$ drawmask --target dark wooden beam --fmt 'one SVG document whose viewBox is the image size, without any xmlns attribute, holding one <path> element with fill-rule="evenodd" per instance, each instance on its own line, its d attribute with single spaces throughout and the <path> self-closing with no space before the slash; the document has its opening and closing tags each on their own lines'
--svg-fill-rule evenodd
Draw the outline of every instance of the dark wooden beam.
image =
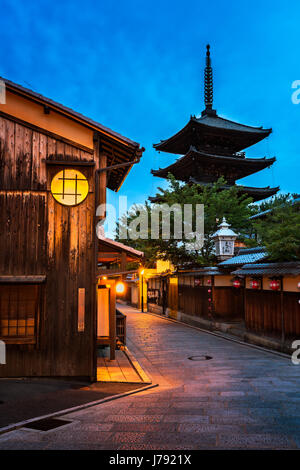
<svg viewBox="0 0 300 470">
<path fill-rule="evenodd" d="M 74 160 L 72 161 L 56 160 L 43 159 L 41 160 L 47 164 L 45 165 L 50 165 L 73 166 L 95 166 L 95 162 L 94 161 L 90 161 Z"/>
<path fill-rule="evenodd" d="M 46 276 L 44 275 L 37 275 L 19 276 L 15 276 L 10 275 L 6 276 L 0 276 L 0 283 L 17 283 L 26 284 L 31 283 L 35 284 L 42 283 L 46 281 Z"/>
</svg>

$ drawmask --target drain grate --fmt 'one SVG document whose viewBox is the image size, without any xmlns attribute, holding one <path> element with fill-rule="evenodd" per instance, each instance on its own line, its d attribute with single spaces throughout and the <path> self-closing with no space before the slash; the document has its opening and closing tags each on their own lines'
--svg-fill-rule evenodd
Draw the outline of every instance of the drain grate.
<svg viewBox="0 0 300 470">
<path fill-rule="evenodd" d="M 71 423 L 72 421 L 60 419 L 50 418 L 40 420 L 29 423 L 24 426 L 23 427 L 36 430 L 45 431 L 51 430 L 65 425 Z"/>
<path fill-rule="evenodd" d="M 196 361 L 204 361 L 208 360 L 213 359 L 212 356 L 206 355 L 195 355 L 197 356 L 192 356 L 188 357 L 189 360 Z"/>
</svg>

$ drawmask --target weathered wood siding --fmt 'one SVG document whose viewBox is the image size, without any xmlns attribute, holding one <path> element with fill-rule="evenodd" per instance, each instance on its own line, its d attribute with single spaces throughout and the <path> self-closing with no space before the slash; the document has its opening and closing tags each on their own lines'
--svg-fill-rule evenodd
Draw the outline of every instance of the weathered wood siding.
<svg viewBox="0 0 300 470">
<path fill-rule="evenodd" d="M 0 275 L 24 275 L 45 274 L 45 270 L 47 261 L 46 254 L 47 224 L 47 211 L 46 206 L 47 194 L 39 192 L 19 191 L 4 191 L 0 189 L 0 265 Z"/>
<path fill-rule="evenodd" d="M 257 290 L 245 289 L 245 321 L 247 329 L 255 332 L 264 334 L 281 335 L 282 329 L 281 293 L 276 291 Z M 282 304 L 283 306 L 284 328 L 286 336 L 291 337 L 296 337 L 300 335 L 300 306 L 298 302 L 299 294 L 294 292 L 282 292 L 283 300 Z"/>
<path fill-rule="evenodd" d="M 176 277 L 172 277 L 169 279 L 168 292 L 168 306 L 169 310 L 168 315 L 173 318 L 177 320 L 178 310 L 178 278 Z"/>
<path fill-rule="evenodd" d="M 46 166 L 42 159 L 55 159 L 65 161 L 93 161 L 93 154 L 84 151 L 74 146 L 70 145 L 29 128 L 13 121 L 0 116 L 0 190 L 47 190 L 47 181 Z"/>
<path fill-rule="evenodd" d="M 215 317 L 221 320 L 228 321 L 242 319 L 244 318 L 244 289 L 237 289 L 233 287 L 229 287 L 225 286 L 219 287 L 214 286 L 213 291 L 213 313 Z"/>
<path fill-rule="evenodd" d="M 201 317 L 208 317 L 209 310 L 208 307 L 208 288 L 203 286 L 191 287 L 191 286 L 179 284 L 178 287 L 178 310 L 186 314 Z"/>
<path fill-rule="evenodd" d="M 299 339 L 300 335 L 300 306 L 299 302 L 300 298 L 300 294 L 296 292 L 283 292 L 283 298 L 284 318 L 285 332 L 287 336 Z"/>
<path fill-rule="evenodd" d="M 46 275 L 43 307 L 40 315 L 38 343 L 34 348 L 29 348 L 25 345 L 7 345 L 7 364 L 0 368 L 0 376 L 92 376 L 94 371 L 95 335 L 95 243 L 94 215 L 95 211 L 94 178 L 95 167 L 77 167 L 89 180 L 89 193 L 85 201 L 77 206 L 69 207 L 61 205 L 55 201 L 49 190 L 52 176 L 64 167 L 46 165 L 45 159 L 68 161 L 90 161 L 94 159 L 94 155 L 26 127 L 0 116 L 0 275 L 28 275 L 37 274 Z M 83 332 L 78 332 L 77 314 L 78 288 L 85 288 L 85 328 Z"/>
</svg>

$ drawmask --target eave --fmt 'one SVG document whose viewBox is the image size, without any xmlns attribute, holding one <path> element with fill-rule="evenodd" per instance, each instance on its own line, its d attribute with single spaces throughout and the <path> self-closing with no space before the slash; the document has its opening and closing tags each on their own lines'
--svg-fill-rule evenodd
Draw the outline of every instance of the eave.
<svg viewBox="0 0 300 470">
<path fill-rule="evenodd" d="M 242 276 L 296 276 L 300 275 L 300 264 L 299 260 L 294 262 L 285 262 L 253 264 L 244 264 L 241 268 L 236 270 L 232 272 L 232 274 Z"/>
<path fill-rule="evenodd" d="M 271 186 L 263 187 L 251 187 L 240 185 L 234 185 L 237 189 L 240 194 L 246 194 L 252 198 L 254 203 L 255 202 L 265 199 L 274 195 L 278 192 L 280 188 L 279 186 L 275 187 L 269 187 Z M 190 183 L 197 184 L 201 186 L 208 186 L 213 183 L 206 183 L 199 181 L 194 178 L 190 178 Z M 225 184 L 220 187 L 220 191 L 221 190 L 231 189 L 232 185 Z"/>
<path fill-rule="evenodd" d="M 225 151 L 227 146 L 229 151 L 240 151 L 259 142 L 268 136 L 272 131 L 272 129 L 264 129 L 261 127 L 253 127 L 240 124 L 217 116 L 213 117 L 205 115 L 199 118 L 191 117 L 188 123 L 178 132 L 169 138 L 153 145 L 156 150 L 171 153 L 182 155 L 186 153 L 191 145 L 201 148 L 206 148 L 210 139 L 216 143 L 219 138 L 224 141 L 220 148 L 223 147 Z"/>
<path fill-rule="evenodd" d="M 255 187 L 250 187 L 238 185 L 233 186 L 238 189 L 238 194 L 246 194 L 252 198 L 254 202 L 260 201 L 270 197 L 274 195 L 279 191 L 280 187 L 276 187 L 272 188 L 268 186 L 268 187 L 259 188 Z M 198 181 L 191 177 L 189 183 L 196 184 L 200 187 L 212 186 L 213 183 L 206 183 Z M 158 203 L 162 202 L 162 198 L 155 196 L 148 198 L 151 203 Z M 227 185 L 222 185 L 219 189 L 222 190 L 230 189 L 233 185 Z"/>
<path fill-rule="evenodd" d="M 155 176 L 166 178 L 170 172 L 172 174 L 181 181 L 188 182 L 191 176 L 197 178 L 201 181 L 201 169 L 211 167 L 211 178 L 207 180 L 207 182 L 215 180 L 225 172 L 230 170 L 230 172 L 236 171 L 237 175 L 234 179 L 239 179 L 254 173 L 270 166 L 276 161 L 275 157 L 267 159 L 268 158 L 243 158 L 232 156 L 224 156 L 209 154 L 204 152 L 200 152 L 192 148 L 190 148 L 187 154 L 180 158 L 174 163 L 164 168 L 150 171 Z M 220 175 L 216 175 L 219 171 Z M 227 176 L 224 174 L 225 180 Z"/>
<path fill-rule="evenodd" d="M 107 166 L 128 162 L 133 163 L 141 158 L 144 149 L 140 147 L 140 144 L 130 139 L 71 109 L 42 95 L 22 86 L 4 78 L 0 78 L 5 84 L 6 90 L 15 96 L 22 97 L 22 99 L 30 101 L 41 106 L 43 114 L 47 109 L 47 114 L 52 113 L 63 116 L 69 120 L 75 122 L 87 130 L 97 135 L 101 143 L 101 149 L 107 156 Z M 132 165 L 124 167 L 116 168 L 107 172 L 107 188 L 117 192 L 120 188 L 132 166 Z M 90 147 L 85 150 L 93 152 L 92 141 Z M 7 117 L 19 121 L 21 121 L 12 115 Z M 78 142 L 70 142 L 70 144 L 76 146 Z M 29 123 L 27 124 L 31 127 L 36 127 Z M 53 137 L 59 138 L 59 134 Z M 27 120 L 23 122 L 26 126 Z M 39 129 L 43 133 L 43 128 Z"/>
</svg>

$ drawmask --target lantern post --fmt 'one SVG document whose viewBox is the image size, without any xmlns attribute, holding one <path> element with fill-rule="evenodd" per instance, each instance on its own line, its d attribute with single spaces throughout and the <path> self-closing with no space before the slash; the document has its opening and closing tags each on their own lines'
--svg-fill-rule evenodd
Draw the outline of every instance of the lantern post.
<svg viewBox="0 0 300 470">
<path fill-rule="evenodd" d="M 238 235 L 234 231 L 229 228 L 230 226 L 226 220 L 224 216 L 222 222 L 218 227 L 220 228 L 213 234 L 212 238 L 214 239 L 216 255 L 218 257 L 219 261 L 223 261 L 233 257 L 234 253 L 234 244 L 236 239 Z"/>
</svg>

